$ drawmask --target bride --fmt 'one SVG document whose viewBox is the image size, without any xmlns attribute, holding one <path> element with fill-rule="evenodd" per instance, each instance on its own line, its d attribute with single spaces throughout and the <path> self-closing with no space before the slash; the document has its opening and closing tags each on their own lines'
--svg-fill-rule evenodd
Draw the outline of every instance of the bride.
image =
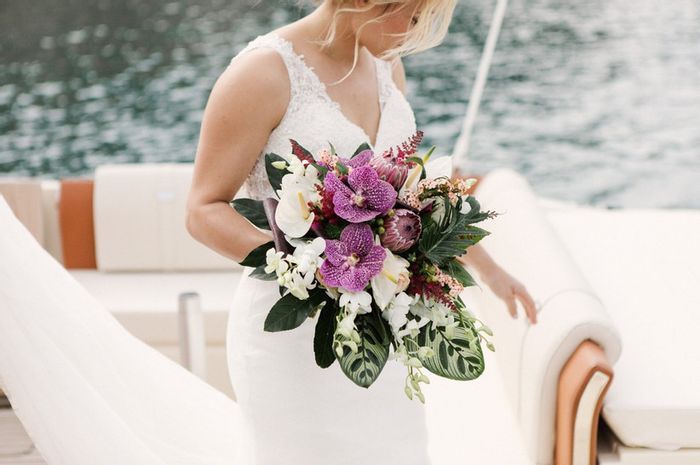
<svg viewBox="0 0 700 465">
<path fill-rule="evenodd" d="M 272 333 L 263 331 L 264 316 L 279 296 L 276 283 L 250 278 L 246 267 L 230 308 L 227 332 L 228 364 L 236 402 L 133 336 L 53 258 L 14 217 L 5 200 L 0 199 L 0 386 L 47 465 L 262 465 L 429 464 L 424 405 L 403 395 L 406 372 L 397 361 L 388 362 L 377 381 L 365 390 L 350 382 L 336 365 L 323 370 L 315 364 L 312 345 L 314 320 L 310 319 L 294 330 Z M 309 16 L 252 40 L 231 61 L 214 86 L 205 110 L 188 205 L 187 227 L 193 237 L 223 255 L 237 261 L 272 238 L 246 221 L 228 203 L 244 185 L 249 197 L 260 199 L 272 194 L 260 160 L 262 153 L 290 151 L 289 138 L 294 138 L 314 153 L 331 141 L 340 153 L 349 153 L 365 141 L 378 153 L 401 142 L 416 131 L 414 115 L 404 96 L 404 72 L 395 51 L 413 52 L 437 45 L 445 35 L 456 0 L 388 1 L 376 0 L 325 0 Z M 515 318 L 518 298 L 531 322 L 535 322 L 535 305 L 521 283 L 492 261 L 477 243 L 462 259 L 507 305 Z"/>
<path fill-rule="evenodd" d="M 239 263 L 255 248 L 272 240 L 271 234 L 258 229 L 228 205 L 243 186 L 248 197 L 260 200 L 275 196 L 266 176 L 263 153 L 291 153 L 290 137 L 315 154 L 331 142 L 339 154 L 350 154 L 365 141 L 377 154 L 403 141 L 417 130 L 413 112 L 404 95 L 405 78 L 399 55 L 427 49 L 443 41 L 455 6 L 455 0 L 392 1 L 372 0 L 325 0 L 308 16 L 252 40 L 237 54 L 215 84 L 205 110 L 188 205 L 188 228 L 193 238 Z M 336 366 L 324 370 L 316 366 L 312 344 L 316 319 L 310 318 L 294 330 L 272 333 L 262 330 L 269 309 L 279 298 L 278 283 L 248 277 L 252 268 L 246 267 L 230 309 L 227 334 L 227 352 L 231 381 L 251 436 L 250 448 L 258 465 L 279 464 L 429 464 L 424 406 L 403 396 L 406 368 L 390 360 L 377 381 L 366 390 L 355 386 Z M 532 323 L 536 322 L 534 303 L 522 284 L 493 262 L 481 247 L 473 246 L 462 262 L 475 268 L 483 282 L 507 302 L 511 315 L 516 315 L 515 297 L 520 299 Z"/>
</svg>

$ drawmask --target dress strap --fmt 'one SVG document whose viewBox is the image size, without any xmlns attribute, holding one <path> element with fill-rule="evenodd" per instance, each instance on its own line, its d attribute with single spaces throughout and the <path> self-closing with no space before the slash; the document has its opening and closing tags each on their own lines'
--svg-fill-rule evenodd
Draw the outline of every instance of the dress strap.
<svg viewBox="0 0 700 465">
<path fill-rule="evenodd" d="M 274 33 L 268 33 L 256 37 L 252 40 L 231 59 L 229 65 L 234 62 L 235 59 L 246 51 L 262 47 L 268 47 L 277 51 L 283 60 L 288 73 L 290 84 L 290 93 L 289 112 L 293 112 L 301 103 L 301 97 L 306 97 L 319 94 L 316 85 L 307 72 L 305 66 L 300 57 L 296 55 L 289 43 Z"/>
<path fill-rule="evenodd" d="M 377 75 L 379 90 L 379 97 L 382 108 L 388 100 L 391 94 L 393 82 L 392 71 L 392 66 L 390 62 L 374 57 L 378 64 L 377 69 Z"/>
</svg>

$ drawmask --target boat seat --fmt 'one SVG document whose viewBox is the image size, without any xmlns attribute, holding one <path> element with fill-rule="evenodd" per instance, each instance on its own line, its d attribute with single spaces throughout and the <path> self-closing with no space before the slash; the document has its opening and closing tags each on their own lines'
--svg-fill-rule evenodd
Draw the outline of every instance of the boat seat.
<svg viewBox="0 0 700 465">
<path fill-rule="evenodd" d="M 602 416 L 621 442 L 628 446 L 667 450 L 683 448 L 700 448 L 700 351 L 698 344 L 700 329 L 700 240 L 700 211 L 687 209 L 609 209 L 580 206 L 576 208 L 547 208 L 547 217 L 599 297 L 621 333 L 624 348 L 615 366 L 616 380 L 611 386 L 603 403 Z"/>
</svg>

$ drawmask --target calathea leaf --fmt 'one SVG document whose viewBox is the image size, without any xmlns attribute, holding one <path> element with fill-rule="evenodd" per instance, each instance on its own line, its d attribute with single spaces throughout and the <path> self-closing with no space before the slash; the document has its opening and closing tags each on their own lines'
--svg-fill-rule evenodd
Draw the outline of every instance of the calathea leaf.
<svg viewBox="0 0 700 465">
<path fill-rule="evenodd" d="M 485 368 L 484 358 L 478 335 L 469 321 L 462 320 L 460 325 L 456 327 L 452 339 L 447 338 L 442 327 L 438 326 L 434 329 L 432 323 L 424 326 L 420 329 L 417 339 L 418 345 L 430 347 L 435 352 L 432 356 L 423 358 L 422 362 L 426 369 L 437 375 L 454 380 L 472 380 L 480 376 Z"/>
<path fill-rule="evenodd" d="M 286 169 L 278 169 L 272 165 L 273 162 L 282 161 L 287 162 L 284 158 L 277 154 L 271 152 L 265 154 L 265 167 L 269 182 L 273 189 L 276 196 L 278 191 L 281 187 L 282 177 L 290 172 Z"/>
<path fill-rule="evenodd" d="M 361 340 L 358 345 L 358 352 L 354 354 L 348 346 L 343 346 L 343 356 L 338 358 L 342 370 L 353 382 L 359 386 L 367 388 L 378 378 L 388 359 L 390 344 L 387 338 L 383 338 L 384 330 L 381 326 L 380 316 L 374 311 L 369 313 L 356 315 L 355 322 Z"/>
<path fill-rule="evenodd" d="M 320 310 L 316 324 L 313 344 L 314 346 L 316 364 L 322 368 L 326 368 L 333 364 L 336 358 L 333 348 L 333 343 L 336 326 L 336 315 L 339 309 L 335 301 L 329 298 Z"/>
<path fill-rule="evenodd" d="M 254 225 L 259 228 L 269 230 L 270 226 L 263 206 L 263 201 L 246 198 L 237 198 L 239 199 L 234 199 L 229 202 L 234 208 L 239 213 L 247 219 Z"/>
</svg>

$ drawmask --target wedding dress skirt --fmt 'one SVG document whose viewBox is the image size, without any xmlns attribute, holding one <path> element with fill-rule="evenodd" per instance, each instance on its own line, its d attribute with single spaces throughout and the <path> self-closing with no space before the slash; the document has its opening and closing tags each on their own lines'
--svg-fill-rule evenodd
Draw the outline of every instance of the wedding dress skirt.
<svg viewBox="0 0 700 465">
<path fill-rule="evenodd" d="M 132 335 L 49 254 L 14 215 L 4 198 L 0 195 L 0 384 L 20 421 L 48 465 L 251 465 L 255 463 L 242 445 L 249 442 L 238 405 L 224 394 Z"/>
<path fill-rule="evenodd" d="M 424 405 L 417 400 L 409 400 L 404 391 L 407 368 L 395 360 L 388 360 L 378 379 L 368 389 L 357 386 L 342 372 L 337 361 L 324 370 L 315 363 L 313 345 L 314 330 L 318 315 L 306 319 L 301 326 L 288 331 L 264 332 L 263 324 L 269 310 L 280 297 L 277 281 L 262 281 L 248 276 L 252 268 L 246 267 L 232 305 L 227 328 L 227 347 L 230 376 L 242 413 L 250 424 L 256 465 L 289 464 L 318 465 L 428 465 L 427 446 L 427 429 L 424 416 Z"/>
</svg>

